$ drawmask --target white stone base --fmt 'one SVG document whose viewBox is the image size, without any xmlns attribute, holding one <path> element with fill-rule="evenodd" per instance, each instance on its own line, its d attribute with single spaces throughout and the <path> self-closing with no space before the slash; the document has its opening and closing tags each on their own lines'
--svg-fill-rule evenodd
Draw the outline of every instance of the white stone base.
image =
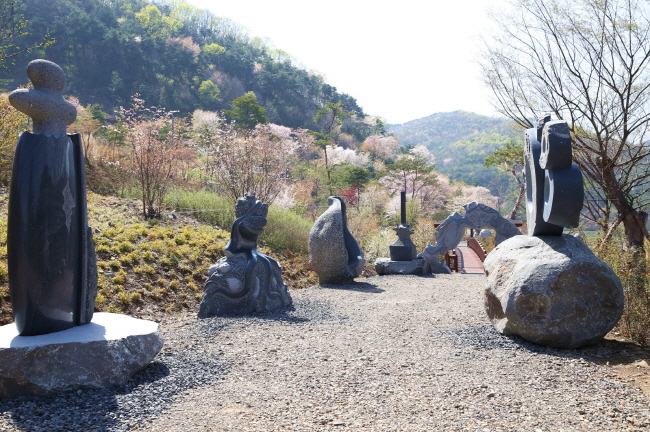
<svg viewBox="0 0 650 432">
<path fill-rule="evenodd" d="M 69 390 L 88 388 L 102 388 L 123 384 L 135 373 L 147 366 L 153 358 L 162 348 L 163 342 L 158 325 L 154 322 L 137 319 L 124 315 L 105 313 L 95 313 L 91 323 L 51 334 L 35 336 L 19 336 L 15 324 L 11 324 L 0 327 L 0 398 L 8 398 L 26 394 L 39 395 L 47 395 Z"/>
</svg>

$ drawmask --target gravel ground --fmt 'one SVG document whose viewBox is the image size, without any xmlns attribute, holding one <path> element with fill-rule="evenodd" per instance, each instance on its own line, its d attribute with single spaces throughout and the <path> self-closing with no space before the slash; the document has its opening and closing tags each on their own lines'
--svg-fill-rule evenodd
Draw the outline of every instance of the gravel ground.
<svg viewBox="0 0 650 432">
<path fill-rule="evenodd" d="M 483 275 L 445 275 L 428 278 L 401 276 L 374 277 L 343 287 L 316 287 L 292 292 L 295 310 L 246 317 L 197 320 L 191 314 L 162 322 L 166 345 L 153 364 L 122 388 L 103 391 L 81 391 L 50 398 L 24 398 L 0 402 L 0 430 L 5 431 L 328 431 L 617 431 L 650 429 L 650 408 L 642 392 L 616 375 L 615 362 L 640 360 L 628 353 L 630 345 L 613 339 L 581 350 L 559 350 L 537 346 L 519 338 L 499 336 L 489 324 L 482 307 Z"/>
</svg>

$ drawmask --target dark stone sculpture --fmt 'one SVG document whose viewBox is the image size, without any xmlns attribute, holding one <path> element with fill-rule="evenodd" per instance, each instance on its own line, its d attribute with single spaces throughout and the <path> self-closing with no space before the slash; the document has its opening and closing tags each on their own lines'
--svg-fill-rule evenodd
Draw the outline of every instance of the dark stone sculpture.
<svg viewBox="0 0 650 432">
<path fill-rule="evenodd" d="M 292 305 L 292 300 L 282 279 L 281 268 L 277 261 L 257 251 L 257 239 L 264 230 L 269 205 L 255 199 L 255 194 L 249 194 L 236 200 L 236 219 L 232 226 L 230 240 L 224 249 L 226 256 L 220 259 L 209 271 L 209 277 L 205 284 L 205 292 L 201 301 L 198 314 L 200 319 L 214 316 L 235 315 L 257 312 L 263 312 Z"/>
<path fill-rule="evenodd" d="M 389 246 L 391 261 L 412 261 L 416 259 L 417 253 L 415 244 L 412 241 L 410 237 L 414 231 L 408 225 L 406 221 L 406 193 L 401 191 L 401 224 L 392 229 L 397 232 L 398 238 L 394 243 Z"/>
<path fill-rule="evenodd" d="M 80 134 L 66 135 L 66 126 L 76 119 L 76 108 L 60 96 L 66 80 L 63 71 L 57 64 L 44 60 L 35 60 L 28 65 L 27 73 L 35 89 L 19 89 L 9 95 L 11 105 L 33 118 L 33 133 L 25 132 L 20 136 L 15 154 L 9 198 L 7 247 L 8 251 L 9 285 L 15 322 L 20 336 L 40 335 L 59 331 L 90 322 L 93 315 L 97 281 L 96 261 L 92 234 L 87 222 L 86 193 L 84 163 Z"/>
<path fill-rule="evenodd" d="M 597 342 L 612 329 L 622 315 L 624 304 L 622 285 L 614 272 L 593 254 L 587 246 L 572 236 L 562 234 L 563 227 L 577 227 L 584 198 L 584 191 L 582 175 L 577 165 L 572 163 L 572 142 L 568 124 L 564 121 L 551 121 L 548 115 L 538 121 L 537 127 L 525 131 L 525 153 L 528 237 L 514 237 L 497 246 L 487 257 L 484 264 L 487 279 L 485 291 L 485 310 L 495 329 L 503 334 L 515 334 L 536 343 L 560 348 L 575 348 Z"/>
<path fill-rule="evenodd" d="M 580 213 L 584 199 L 584 190 L 582 174 L 577 165 L 572 163 L 572 153 L 570 131 L 566 121 L 550 121 L 550 116 L 546 116 L 538 121 L 537 127 L 526 130 L 525 158 L 526 204 L 527 214 L 528 234 L 533 236 L 562 235 L 563 227 L 577 227 Z"/>
<path fill-rule="evenodd" d="M 357 241 L 347 228 L 347 219 L 345 201 L 339 197 L 333 196 L 328 199 L 329 208 L 316 220 L 309 234 L 309 246 L 310 266 L 318 275 L 320 284 L 341 284 L 353 281 L 354 278 L 361 275 L 365 261 L 364 255 Z"/>
<path fill-rule="evenodd" d="M 520 235 L 520 231 L 512 221 L 503 217 L 498 211 L 484 204 L 474 202 L 464 205 L 465 214 L 456 212 L 443 221 L 437 229 L 438 233 L 435 245 L 428 244 L 418 256 L 428 260 L 433 273 L 451 273 L 450 268 L 446 266 L 442 257 L 450 250 L 456 248 L 464 236 L 466 228 L 478 230 L 484 227 L 488 227 L 496 231 L 495 241 L 497 245 L 509 238 Z"/>
<path fill-rule="evenodd" d="M 406 221 L 406 192 L 402 191 L 400 197 L 401 199 L 400 224 L 392 229 L 397 232 L 398 238 L 394 243 L 389 246 L 390 258 L 379 258 L 375 261 L 374 266 L 378 275 L 426 275 L 431 273 L 429 263 L 422 258 L 418 258 L 416 246 L 410 238 L 414 231 L 409 226 Z"/>
</svg>

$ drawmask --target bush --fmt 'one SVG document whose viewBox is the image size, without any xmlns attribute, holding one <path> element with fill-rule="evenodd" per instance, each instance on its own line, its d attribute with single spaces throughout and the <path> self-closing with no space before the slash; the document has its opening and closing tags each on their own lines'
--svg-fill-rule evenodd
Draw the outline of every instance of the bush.
<svg viewBox="0 0 650 432">
<path fill-rule="evenodd" d="M 308 237 L 312 226 L 311 222 L 294 213 L 289 210 L 271 206 L 267 217 L 268 222 L 264 232 L 260 238 L 260 242 L 266 245 L 271 249 L 275 251 L 281 251 L 289 250 L 296 253 L 307 253 L 308 249 Z"/>
<path fill-rule="evenodd" d="M 182 211 L 191 212 L 196 219 L 204 223 L 218 227 L 229 232 L 235 219 L 235 203 L 214 193 L 203 191 L 175 191 L 168 194 L 166 199 L 166 203 L 177 211 Z"/>
<path fill-rule="evenodd" d="M 625 299 L 625 307 L 623 315 L 618 325 L 619 331 L 625 336 L 645 346 L 650 345 L 650 278 L 648 274 L 648 259 L 647 255 L 633 263 L 632 251 L 626 250 L 624 234 L 620 228 L 606 243 L 599 247 L 602 239 L 598 236 L 593 238 L 582 235 L 582 237 L 600 259 L 607 263 L 614 271 L 620 279 L 623 286 Z"/>
</svg>

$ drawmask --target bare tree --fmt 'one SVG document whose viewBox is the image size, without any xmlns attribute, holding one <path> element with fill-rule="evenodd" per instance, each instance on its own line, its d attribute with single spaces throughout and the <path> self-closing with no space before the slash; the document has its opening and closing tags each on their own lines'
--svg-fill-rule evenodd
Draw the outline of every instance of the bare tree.
<svg viewBox="0 0 650 432">
<path fill-rule="evenodd" d="M 650 116 L 650 14 L 647 3 L 640 0 L 512 0 L 513 13 L 493 15 L 501 34 L 487 42 L 482 64 L 484 76 L 495 95 L 495 105 L 500 112 L 526 128 L 533 127 L 533 120 L 545 112 L 552 112 L 557 118 L 569 121 L 574 142 L 574 159 L 586 176 L 587 195 L 585 216 L 599 223 L 603 230 L 611 228 L 611 213 L 618 212 L 614 224 L 623 223 L 628 246 L 640 251 L 648 234 L 645 228 L 646 213 L 639 211 L 648 205 L 650 149 L 646 142 Z"/>
<path fill-rule="evenodd" d="M 176 118 L 176 129 L 168 112 L 158 107 L 145 108 L 144 102 L 137 94 L 132 97 L 132 106 L 129 110 L 120 108 L 117 113 L 118 121 L 122 123 L 125 143 L 129 146 L 132 162 L 139 184 L 144 218 L 151 218 L 160 217 L 164 204 L 164 199 L 178 169 L 180 161 L 178 155 L 184 144 L 183 135 L 184 126 L 180 120 Z"/>
</svg>

